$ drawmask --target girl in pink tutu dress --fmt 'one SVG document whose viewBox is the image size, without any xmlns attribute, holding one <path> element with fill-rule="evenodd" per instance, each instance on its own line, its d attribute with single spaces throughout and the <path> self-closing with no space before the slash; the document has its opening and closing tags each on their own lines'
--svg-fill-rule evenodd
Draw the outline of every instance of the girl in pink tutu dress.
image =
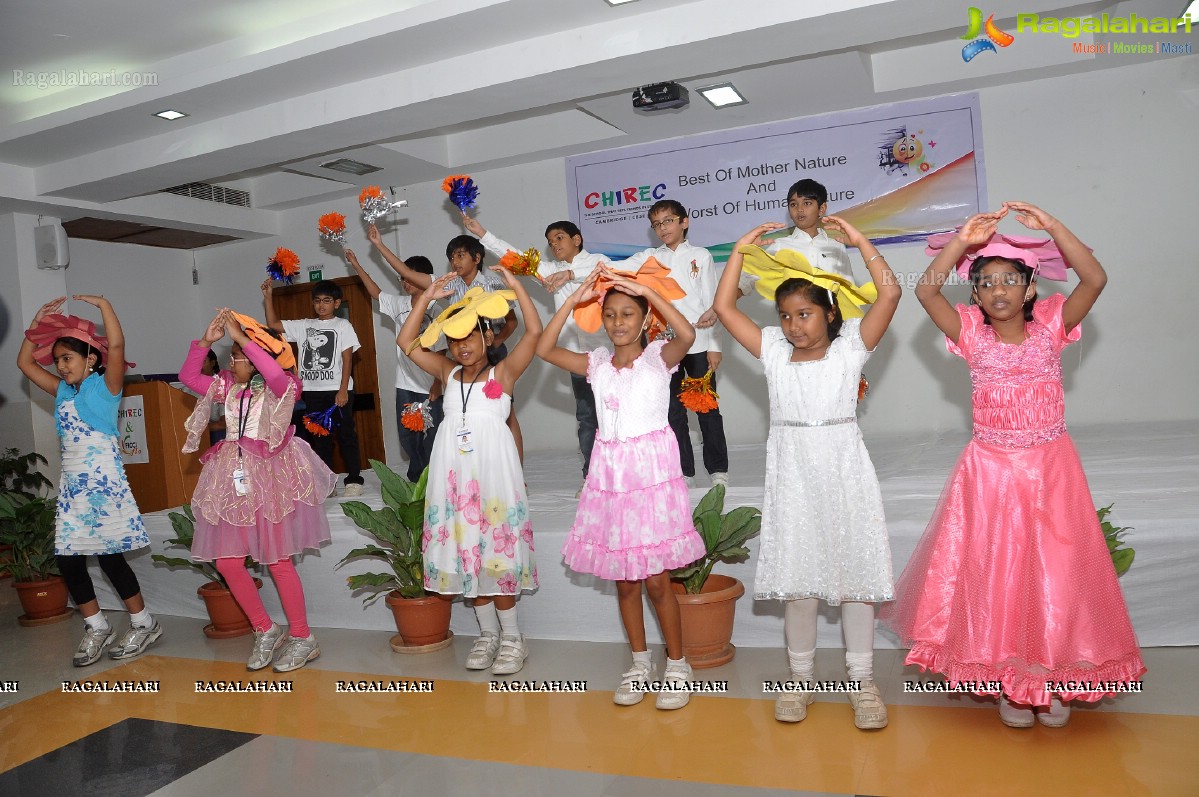
<svg viewBox="0 0 1199 797">
<path fill-rule="evenodd" d="M 192 559 L 213 562 L 254 628 L 254 643 L 246 669 L 259 670 L 273 663 L 277 649 L 284 647 L 274 667 L 278 673 L 298 669 L 321 654 L 308 626 L 303 588 L 291 557 L 331 541 L 323 503 L 337 479 L 304 441 L 294 438 L 290 417 L 301 388 L 290 347 L 248 318 L 224 309 L 213 319 L 200 341 L 193 341 L 179 380 L 202 397 L 186 425 L 189 435 L 183 451 L 196 451 L 201 434 L 206 434 L 213 402 L 224 403 L 228 435 L 202 455 L 203 468 L 190 505 L 196 520 Z M 277 588 L 289 626 L 287 635 L 268 615 L 244 562 L 246 555 L 267 566 Z M 228 369 L 207 377 L 200 372 L 207 353 L 227 332 L 233 342 Z M 278 352 L 274 357 L 263 346 Z"/>
<path fill-rule="evenodd" d="M 952 471 L 932 519 L 896 586 L 897 599 L 885 618 L 911 649 L 905 661 L 945 674 L 950 682 L 1000 682 L 1000 717 L 1009 727 L 1064 726 L 1069 716 L 1068 700 L 1096 701 L 1112 691 L 1089 691 L 1086 682 L 1133 682 L 1146 671 L 1077 453 L 1065 427 L 1060 351 L 1081 336 L 1080 324 L 1106 284 L 1106 273 L 1087 247 L 1057 219 L 1025 202 L 1006 202 L 999 211 L 972 216 L 957 234 L 930 238 L 930 252 L 942 246 L 916 289 L 917 297 L 945 337 L 948 349 L 968 361 L 973 385 L 973 437 Z M 1070 295 L 1036 299 L 1036 275 L 1065 280 L 1065 263 L 1074 269 L 1080 281 Z M 971 306 L 949 304 L 940 290 L 953 265 L 973 283 Z M 1011 211 L 1026 228 L 1048 232 L 1053 241 L 997 235 L 996 224 Z"/>
<path fill-rule="evenodd" d="M 760 550 L 753 597 L 784 602 L 784 640 L 793 683 L 813 681 L 819 601 L 840 607 L 848 677 L 860 687 L 848 694 L 858 729 L 879 729 L 888 725 L 888 713 L 873 675 L 875 605 L 893 598 L 890 548 L 879 482 L 856 420 L 861 370 L 887 331 L 901 298 L 900 286 L 883 257 L 860 231 L 836 216 L 823 217 L 824 228 L 840 231 L 862 256 L 876 288 L 859 287 L 840 273 L 822 270 L 793 249 L 767 255 L 761 235 L 783 225 L 766 222 L 743 236 L 734 248 L 719 284 L 714 306 L 721 323 L 748 352 L 760 361 L 769 389 L 770 417 Z M 736 306 L 743 266 L 759 278 L 757 290 L 775 301 L 779 325 L 762 328 Z M 781 692 L 775 703 L 775 718 L 782 723 L 804 721 L 814 692 Z M 873 303 L 864 315 L 860 304 Z"/>
<path fill-rule="evenodd" d="M 619 706 L 639 703 L 656 673 L 646 641 L 642 603 L 643 584 L 656 611 L 666 644 L 667 660 L 656 708 L 675 709 L 685 706 L 690 698 L 681 682 L 690 681 L 691 668 L 683 656 L 679 607 L 670 583 L 669 570 L 695 562 L 706 551 L 693 523 L 687 487 L 682 474 L 677 442 L 668 422 L 671 376 L 693 342 L 695 331 L 674 305 L 634 275 L 611 271 L 601 265 L 560 307 L 548 325 L 537 352 L 543 359 L 572 373 L 586 376 L 595 394 L 599 427 L 576 517 L 562 552 L 566 563 L 573 570 L 616 581 L 621 618 L 632 649 L 633 667 L 623 675 L 613 699 Z M 603 324 L 615 351 L 599 348 L 584 355 L 556 345 L 570 312 L 591 302 L 600 303 Z M 675 331 L 672 341 L 659 338 L 646 346 L 645 332 L 652 318 L 651 305 L 659 319 Z M 651 260 L 641 271 L 664 274 L 666 270 Z"/>
</svg>

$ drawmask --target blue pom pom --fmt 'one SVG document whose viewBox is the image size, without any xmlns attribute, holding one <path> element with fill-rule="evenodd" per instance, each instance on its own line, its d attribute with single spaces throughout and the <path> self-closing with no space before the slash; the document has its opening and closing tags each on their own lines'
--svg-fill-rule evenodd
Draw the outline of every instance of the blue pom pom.
<svg viewBox="0 0 1199 797">
<path fill-rule="evenodd" d="M 469 208 L 474 208 L 478 194 L 478 189 L 471 178 L 460 179 L 453 182 L 449 197 L 451 202 L 462 211 L 464 211 Z"/>
</svg>

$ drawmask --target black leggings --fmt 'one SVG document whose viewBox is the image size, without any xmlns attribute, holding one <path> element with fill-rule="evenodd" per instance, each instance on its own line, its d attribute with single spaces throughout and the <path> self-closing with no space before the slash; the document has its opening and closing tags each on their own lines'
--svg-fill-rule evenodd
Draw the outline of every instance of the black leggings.
<svg viewBox="0 0 1199 797">
<path fill-rule="evenodd" d="M 87 555 L 56 555 L 56 561 L 73 600 L 77 606 L 96 600 L 94 587 L 87 569 Z M 136 575 L 126 561 L 122 553 L 97 555 L 98 563 L 122 600 L 128 600 L 140 593 L 140 588 Z"/>
</svg>

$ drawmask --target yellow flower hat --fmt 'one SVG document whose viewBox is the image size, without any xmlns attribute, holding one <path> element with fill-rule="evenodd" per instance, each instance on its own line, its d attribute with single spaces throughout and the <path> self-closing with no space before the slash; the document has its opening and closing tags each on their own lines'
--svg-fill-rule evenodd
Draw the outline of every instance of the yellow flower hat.
<svg viewBox="0 0 1199 797">
<path fill-rule="evenodd" d="M 792 278 L 802 278 L 833 293 L 844 318 L 863 317 L 862 305 L 873 304 L 877 299 L 877 289 L 872 281 L 858 286 L 851 279 L 836 273 L 813 267 L 805 257 L 797 251 L 784 249 L 773 256 L 758 246 L 746 245 L 739 250 L 744 257 L 743 270 L 758 277 L 756 288 L 760 295 L 773 301 L 778 287 L 786 280 Z"/>
<path fill-rule="evenodd" d="M 457 301 L 436 317 L 406 351 L 409 353 L 417 347 L 431 348 L 443 332 L 449 338 L 459 339 L 468 336 L 478 325 L 480 318 L 499 319 L 506 317 L 509 311 L 509 303 L 516 300 L 516 294 L 513 290 L 485 291 L 480 285 L 469 289 L 461 300 Z"/>
</svg>

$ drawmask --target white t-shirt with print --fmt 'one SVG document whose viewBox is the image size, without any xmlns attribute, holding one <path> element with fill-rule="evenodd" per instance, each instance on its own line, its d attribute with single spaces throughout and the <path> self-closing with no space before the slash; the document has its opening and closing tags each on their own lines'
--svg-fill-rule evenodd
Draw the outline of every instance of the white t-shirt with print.
<svg viewBox="0 0 1199 797">
<path fill-rule="evenodd" d="M 396 388 L 428 394 L 433 382 L 433 377 L 416 365 L 410 357 L 397 344 L 397 362 L 395 384 Z M 379 311 L 394 320 L 397 333 L 412 312 L 412 297 L 406 294 L 402 295 L 383 292 L 378 295 Z M 434 316 L 434 312 L 431 307 L 426 313 L 426 317 L 421 324 L 422 332 Z"/>
<path fill-rule="evenodd" d="M 300 376 L 304 390 L 319 391 L 338 391 L 341 387 L 343 352 L 348 349 L 353 351 L 360 348 L 359 338 L 350 322 L 344 318 L 335 317 L 326 321 L 317 319 L 283 320 L 284 332 L 287 339 L 298 344 L 299 349 L 298 362 Z M 348 384 L 349 390 L 353 388 L 352 377 Z"/>
</svg>

